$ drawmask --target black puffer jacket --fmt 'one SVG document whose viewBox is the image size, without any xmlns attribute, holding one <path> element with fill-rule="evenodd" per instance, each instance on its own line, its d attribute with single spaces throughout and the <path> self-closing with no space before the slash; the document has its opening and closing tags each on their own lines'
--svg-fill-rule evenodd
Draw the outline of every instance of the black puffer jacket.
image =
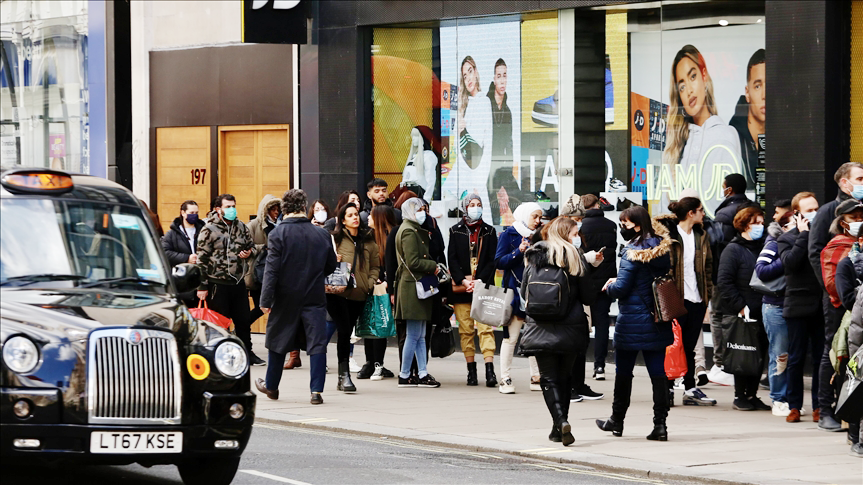
<svg viewBox="0 0 863 485">
<path fill-rule="evenodd" d="M 810 231 L 799 232 L 797 228 L 793 228 L 779 237 L 777 241 L 778 247 L 778 253 L 784 268 L 786 279 L 785 298 L 783 308 L 783 317 L 788 318 L 800 318 L 822 313 L 822 289 L 808 258 L 808 251 Z"/>
<path fill-rule="evenodd" d="M 582 239 L 584 252 L 598 251 L 605 246 L 604 259 L 600 265 L 593 270 L 590 277 L 595 292 L 599 294 L 608 279 L 616 277 L 617 270 L 616 263 L 616 251 L 618 226 L 604 216 L 604 211 L 597 209 L 586 210 L 579 233 Z"/>
<path fill-rule="evenodd" d="M 161 243 L 169 262 L 173 266 L 188 262 L 189 257 L 192 253 L 192 246 L 190 246 L 190 242 L 197 248 L 197 240 L 201 230 L 206 224 L 203 220 L 199 219 L 195 224 L 196 232 L 194 241 L 190 241 L 183 227 L 182 217 L 176 217 L 172 223 L 169 230 L 161 239 Z"/>
<path fill-rule="evenodd" d="M 719 311 L 724 314 L 738 314 L 745 306 L 749 307 L 751 318 L 761 320 L 761 295 L 751 288 L 750 283 L 754 271 L 757 258 L 763 246 L 763 240 L 750 241 L 738 235 L 729 244 L 723 252 L 720 260 L 717 279 L 717 289 L 719 293 Z"/>
<path fill-rule="evenodd" d="M 757 205 L 745 196 L 745 194 L 732 194 L 721 202 L 716 211 L 715 217 L 710 225 L 709 232 L 711 240 L 711 249 L 714 261 L 721 263 L 721 256 L 724 249 L 737 234 L 737 232 L 733 226 L 733 220 L 738 211 L 746 207 Z M 718 275 L 718 271 L 713 271 L 714 284 L 717 282 Z"/>
<path fill-rule="evenodd" d="M 527 355 L 533 355 L 539 353 L 560 353 L 567 354 L 582 353 L 586 351 L 589 341 L 589 327 L 583 305 L 593 303 L 594 295 L 589 277 L 586 272 L 585 276 L 569 276 L 569 286 L 571 307 L 567 316 L 558 323 L 537 323 L 528 316 L 521 335 L 521 345 L 523 353 Z M 547 242 L 539 242 L 524 252 L 527 265 L 524 271 L 523 285 L 528 282 L 532 271 L 553 265 L 549 258 Z M 582 257 L 582 264 L 587 272 L 589 265 Z"/>
</svg>

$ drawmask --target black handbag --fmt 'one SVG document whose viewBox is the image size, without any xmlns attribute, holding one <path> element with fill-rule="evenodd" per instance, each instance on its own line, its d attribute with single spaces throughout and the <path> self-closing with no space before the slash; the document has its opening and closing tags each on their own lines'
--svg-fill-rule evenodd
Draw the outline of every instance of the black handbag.
<svg viewBox="0 0 863 485">
<path fill-rule="evenodd" d="M 726 373 L 753 376 L 760 376 L 763 369 L 763 354 L 759 337 L 762 326 L 759 322 L 748 322 L 737 315 L 726 334 L 725 339 L 725 347 L 723 351 L 723 369 Z"/>
<path fill-rule="evenodd" d="M 863 367 L 863 347 L 860 348 L 850 360 L 848 368 L 846 370 L 845 380 L 840 389 L 838 401 L 834 412 L 835 416 L 845 421 L 853 423 L 859 421 L 863 415 Z"/>
<path fill-rule="evenodd" d="M 431 357 L 445 358 L 453 354 L 458 346 L 458 329 L 451 326 L 450 319 L 453 314 L 453 309 L 447 305 L 441 305 L 439 317 L 436 322 L 432 330 L 431 339 L 429 344 Z"/>
</svg>

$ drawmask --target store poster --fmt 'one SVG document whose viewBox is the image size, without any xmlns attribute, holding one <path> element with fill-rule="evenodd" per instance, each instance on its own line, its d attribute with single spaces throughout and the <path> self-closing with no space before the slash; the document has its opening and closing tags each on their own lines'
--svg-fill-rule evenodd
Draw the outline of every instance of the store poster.
<svg viewBox="0 0 863 485">
<path fill-rule="evenodd" d="M 660 163 L 647 163 L 647 197 L 653 214 L 665 212 L 668 202 L 677 199 L 683 188 L 692 187 L 697 190 L 704 204 L 706 214 L 712 217 L 724 197 L 722 186 L 724 178 L 728 173 L 742 173 L 747 181 L 747 194 L 755 201 L 759 159 L 758 136 L 764 134 L 764 91 L 766 87 L 764 55 L 765 32 L 763 24 L 661 32 L 661 39 L 653 32 L 631 34 L 631 92 L 654 101 L 654 108 L 667 104 L 664 146 Z M 651 133 L 645 133 L 648 137 L 648 149 L 652 151 L 663 143 L 661 138 L 651 138 Z M 654 75 L 657 65 L 661 66 L 661 78 Z"/>
</svg>

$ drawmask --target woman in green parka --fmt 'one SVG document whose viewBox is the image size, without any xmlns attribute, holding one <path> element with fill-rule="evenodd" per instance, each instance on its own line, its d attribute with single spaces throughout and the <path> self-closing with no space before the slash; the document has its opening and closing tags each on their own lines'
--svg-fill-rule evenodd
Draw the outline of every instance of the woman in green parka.
<svg viewBox="0 0 863 485">
<path fill-rule="evenodd" d="M 425 276 L 439 273 L 437 265 L 430 254 L 430 236 L 429 231 L 421 227 L 427 216 L 423 201 L 418 198 L 411 198 L 404 202 L 401 208 L 404 221 L 399 228 L 396 239 L 397 268 L 395 278 L 395 303 L 394 318 L 406 321 L 406 338 L 403 349 L 401 367 L 399 375 L 399 387 L 418 387 L 435 388 L 441 385 L 427 372 L 426 343 L 425 339 L 426 327 L 432 317 L 432 299 L 420 299 L 417 294 L 416 282 Z M 410 381 L 410 369 L 414 354 L 417 362 L 419 379 L 418 383 Z"/>
</svg>

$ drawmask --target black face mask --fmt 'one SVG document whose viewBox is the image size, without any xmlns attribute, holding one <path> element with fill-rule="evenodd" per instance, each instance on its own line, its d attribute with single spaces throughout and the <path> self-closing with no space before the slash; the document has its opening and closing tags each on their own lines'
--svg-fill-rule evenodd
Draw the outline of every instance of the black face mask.
<svg viewBox="0 0 863 485">
<path fill-rule="evenodd" d="M 635 238 L 639 233 L 639 231 L 636 231 L 635 228 L 627 228 L 621 224 L 620 229 L 621 236 L 624 240 L 629 241 Z"/>
</svg>

